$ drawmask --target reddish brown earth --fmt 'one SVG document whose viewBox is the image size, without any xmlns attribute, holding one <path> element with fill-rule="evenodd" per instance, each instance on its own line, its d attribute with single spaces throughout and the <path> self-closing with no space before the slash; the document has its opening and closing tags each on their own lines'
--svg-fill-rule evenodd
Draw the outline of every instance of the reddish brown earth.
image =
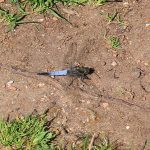
<svg viewBox="0 0 150 150">
<path fill-rule="evenodd" d="M 148 20 L 150 21 L 150 4 L 149 0 L 140 0 L 134 1 L 131 0 L 120 3 L 111 3 L 97 8 L 88 6 L 81 6 L 65 9 L 65 16 L 70 19 L 74 26 L 56 18 L 48 15 L 36 15 L 29 19 L 39 20 L 44 19 L 41 24 L 28 24 L 19 26 L 14 32 L 5 33 L 7 28 L 4 24 L 0 24 L 0 74 L 1 78 L 0 83 L 0 115 L 6 118 L 9 114 L 12 118 L 18 115 L 26 115 L 32 113 L 35 108 L 40 113 L 47 109 L 51 109 L 48 114 L 49 118 L 56 116 L 54 123 L 62 132 L 62 136 L 68 141 L 74 141 L 77 135 L 87 132 L 93 134 L 93 133 L 104 132 L 113 140 L 117 139 L 124 144 L 127 149 L 131 148 L 135 150 L 141 150 L 146 140 L 150 141 L 150 28 Z M 36 72 L 50 70 L 59 70 L 64 68 L 71 63 L 78 62 L 86 66 L 95 68 L 100 78 L 93 74 L 89 77 L 92 79 L 83 83 L 79 80 L 75 81 L 72 86 L 67 87 L 70 77 L 59 77 L 54 79 L 49 77 L 36 76 Z M 115 21 L 109 24 L 104 14 L 115 12 L 116 8 L 125 23 L 121 26 Z M 121 41 L 121 48 L 116 50 L 112 49 L 106 38 L 111 35 L 115 35 L 119 37 Z M 63 127 L 69 132 L 67 133 L 62 131 Z M 124 102 L 132 103 L 133 105 L 128 104 Z M 147 144 L 147 150 L 150 149 Z"/>
</svg>

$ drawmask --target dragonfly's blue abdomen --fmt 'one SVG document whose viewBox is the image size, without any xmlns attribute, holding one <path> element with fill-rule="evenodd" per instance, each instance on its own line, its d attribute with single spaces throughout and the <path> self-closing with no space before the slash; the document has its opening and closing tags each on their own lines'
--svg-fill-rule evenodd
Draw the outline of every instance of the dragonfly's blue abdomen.
<svg viewBox="0 0 150 150">
<path fill-rule="evenodd" d="M 56 71 L 48 72 L 48 75 L 51 76 L 66 76 L 68 72 L 67 68 L 66 70 Z"/>
</svg>

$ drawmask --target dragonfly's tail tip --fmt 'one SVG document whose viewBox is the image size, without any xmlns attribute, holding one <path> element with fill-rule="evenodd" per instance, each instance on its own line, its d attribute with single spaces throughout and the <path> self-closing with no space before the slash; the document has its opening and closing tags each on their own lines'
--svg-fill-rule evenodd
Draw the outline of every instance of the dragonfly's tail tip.
<svg viewBox="0 0 150 150">
<path fill-rule="evenodd" d="M 49 73 L 47 72 L 40 72 L 42 73 L 37 73 L 37 75 L 49 75 Z"/>
</svg>

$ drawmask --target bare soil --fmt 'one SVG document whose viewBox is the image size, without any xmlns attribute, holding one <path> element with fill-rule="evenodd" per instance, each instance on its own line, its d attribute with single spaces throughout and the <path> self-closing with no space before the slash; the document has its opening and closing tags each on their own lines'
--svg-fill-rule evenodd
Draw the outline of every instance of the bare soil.
<svg viewBox="0 0 150 150">
<path fill-rule="evenodd" d="M 66 142 L 73 142 L 81 133 L 92 133 L 105 132 L 113 140 L 118 139 L 125 146 L 121 149 L 127 149 L 131 148 L 135 150 L 142 150 L 146 140 L 150 140 L 150 24 L 150 4 L 149 0 L 139 0 L 135 1 L 129 0 L 128 1 L 112 3 L 99 7 L 85 6 L 80 6 L 65 8 L 65 17 L 69 19 L 73 24 L 73 26 L 50 15 L 32 15 L 27 20 L 43 20 L 41 24 L 27 24 L 19 26 L 14 32 L 5 33 L 7 28 L 4 24 L 0 24 L 0 103 L 0 115 L 8 118 L 8 114 L 12 119 L 16 116 L 31 114 L 35 109 L 40 113 L 49 108 L 48 118 L 56 117 L 54 120 L 55 127 L 62 131 L 62 135 Z M 59 77 L 53 78 L 49 77 L 37 76 L 35 72 L 51 70 L 59 70 L 76 62 L 80 63 L 86 66 L 95 68 L 97 75 L 93 74 L 89 76 L 92 80 L 88 80 L 83 83 L 78 79 L 69 88 L 67 85 L 70 79 L 69 77 Z M 122 18 L 124 23 L 120 26 L 116 20 L 109 24 L 105 14 L 114 12 L 116 9 Z M 121 42 L 121 48 L 117 49 L 111 48 L 107 38 L 111 35 L 115 35 L 119 37 Z M 147 145 L 147 150 L 150 149 Z"/>
</svg>

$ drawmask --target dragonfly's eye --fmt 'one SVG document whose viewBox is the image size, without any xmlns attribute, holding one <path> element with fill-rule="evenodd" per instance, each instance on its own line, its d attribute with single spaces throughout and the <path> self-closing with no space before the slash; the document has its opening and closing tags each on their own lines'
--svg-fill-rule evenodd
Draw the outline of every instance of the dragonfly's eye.
<svg viewBox="0 0 150 150">
<path fill-rule="evenodd" d="M 95 72 L 95 69 L 94 68 L 90 68 L 89 70 L 89 74 L 91 74 Z"/>
</svg>

